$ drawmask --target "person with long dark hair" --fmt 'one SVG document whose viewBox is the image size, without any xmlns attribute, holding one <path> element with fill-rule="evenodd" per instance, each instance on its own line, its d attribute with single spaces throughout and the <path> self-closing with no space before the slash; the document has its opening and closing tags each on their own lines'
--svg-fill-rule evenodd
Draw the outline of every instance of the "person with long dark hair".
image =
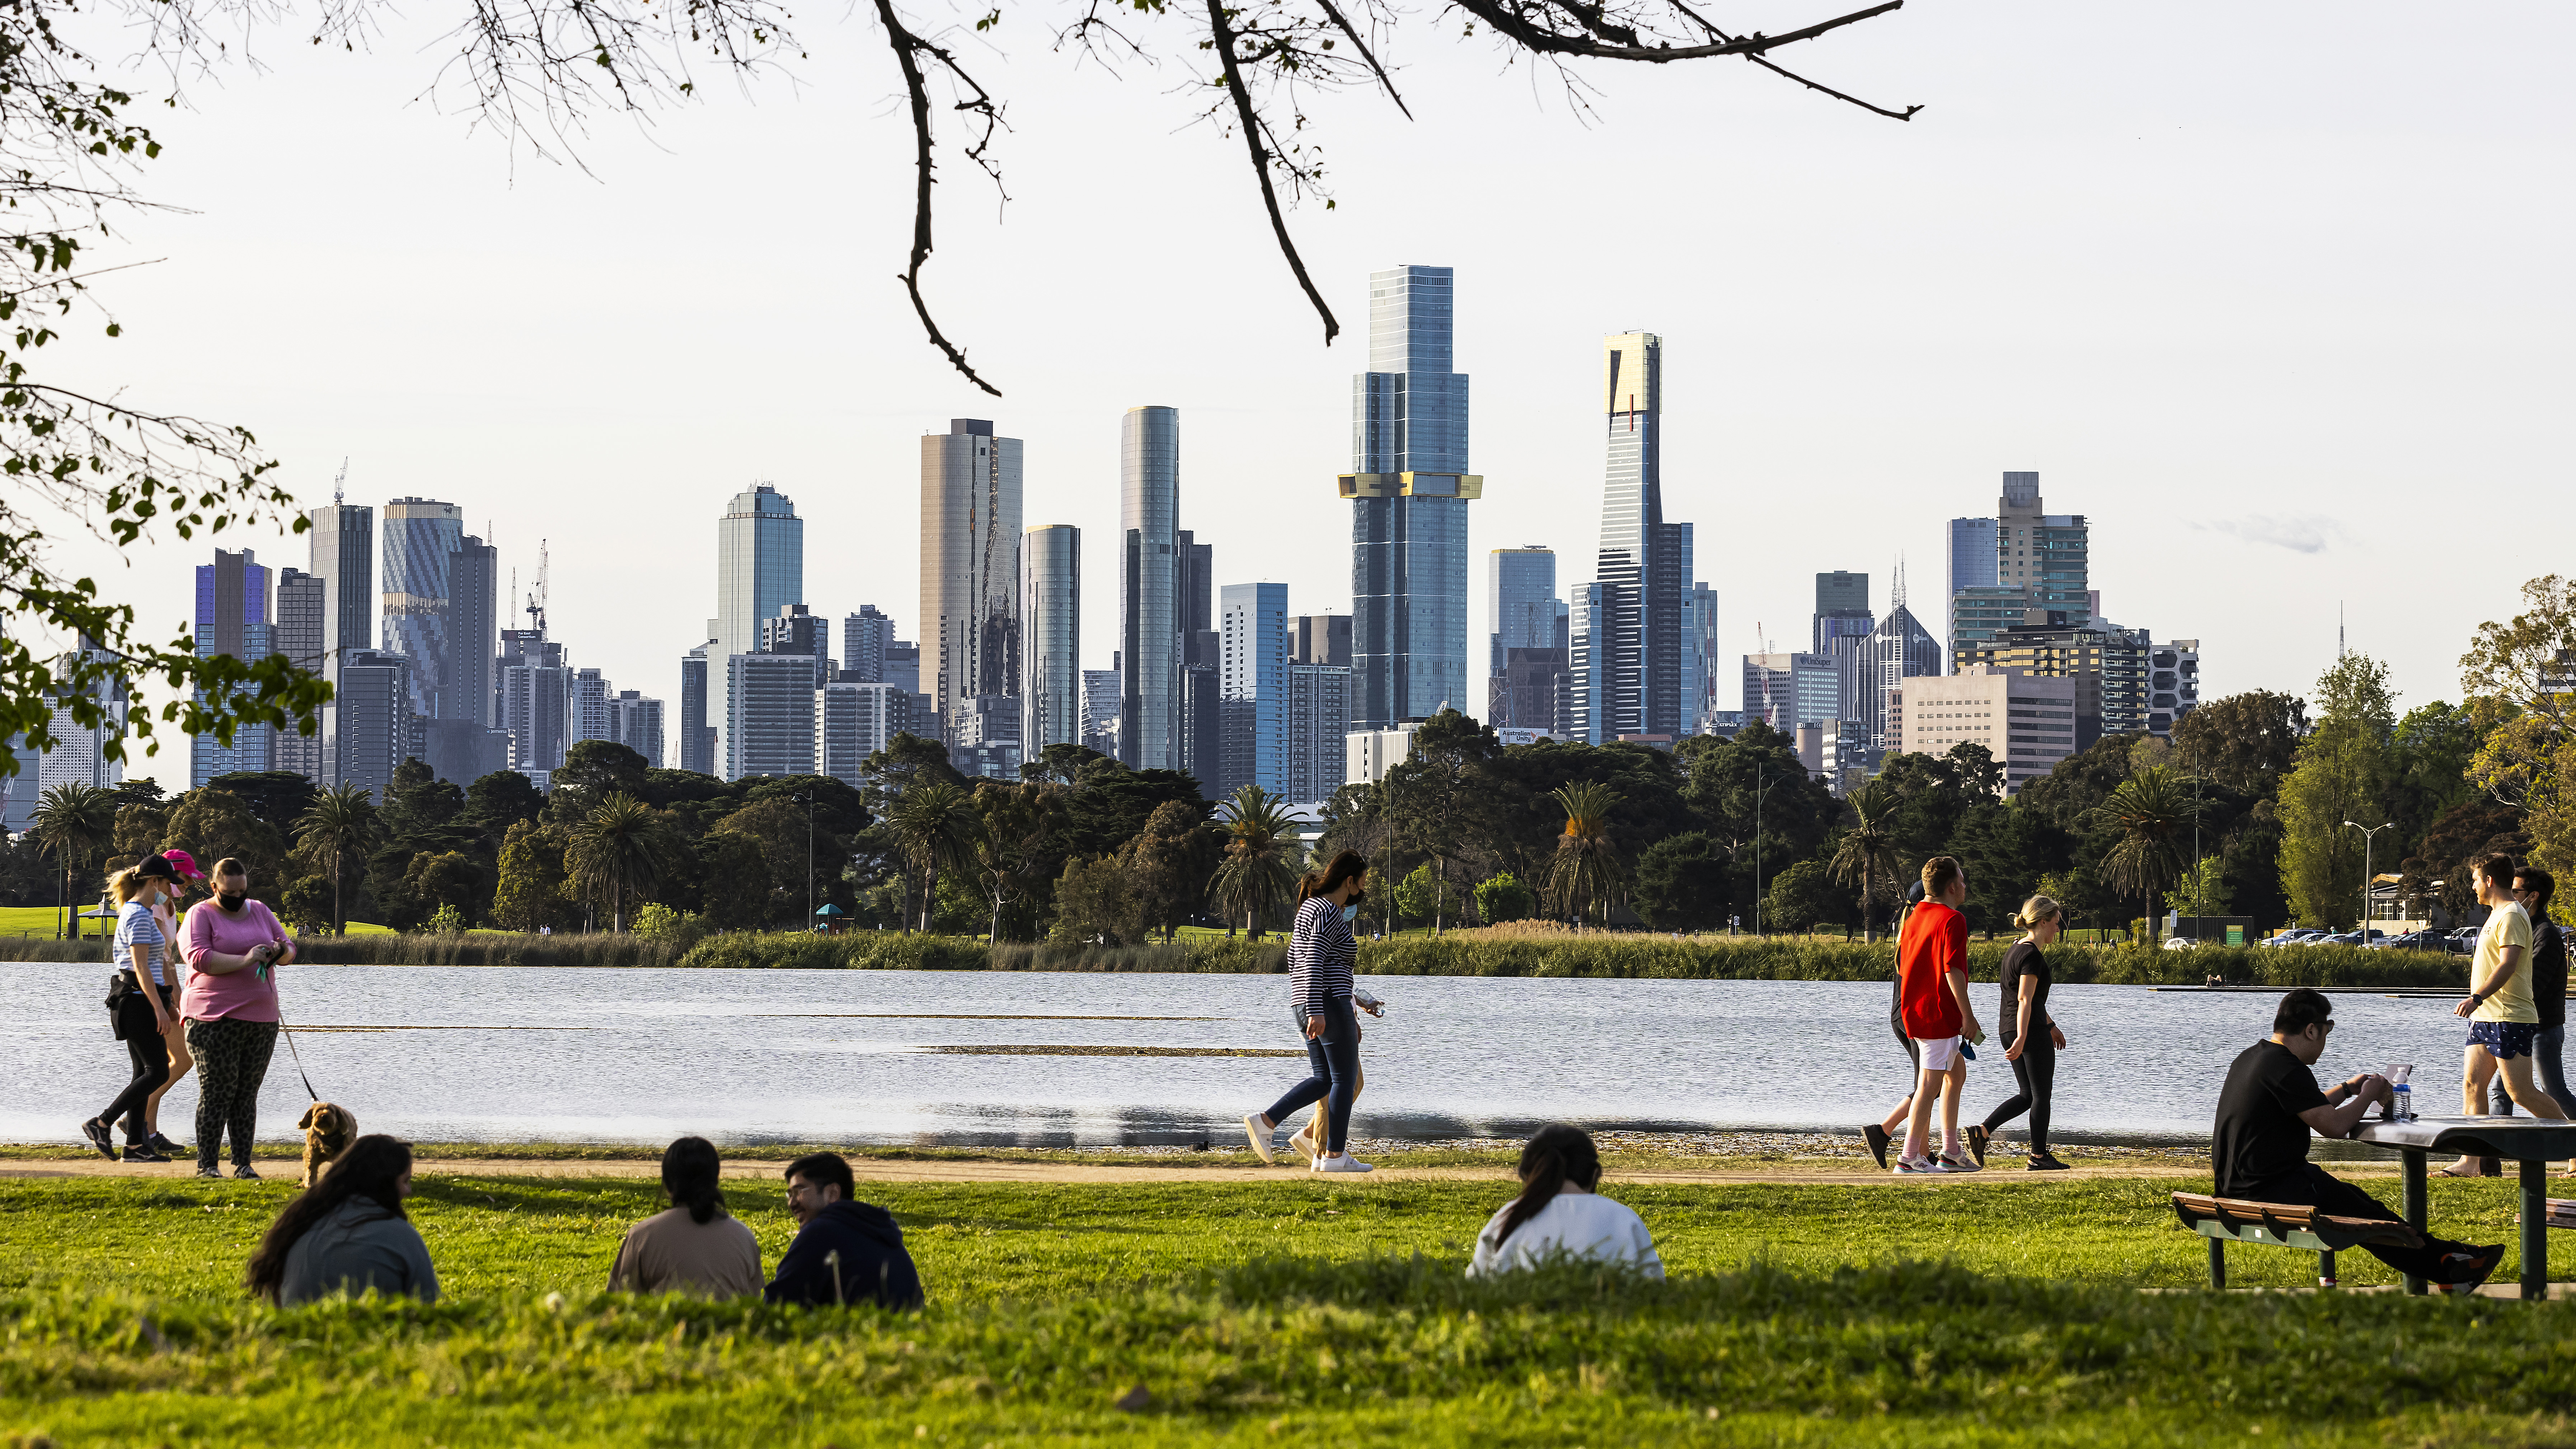
<svg viewBox="0 0 2576 1449">
<path fill-rule="evenodd" d="M 2027 932 L 2006 954 L 2000 972 L 2000 1024 L 2005 1058 L 2013 1073 L 2017 1090 L 1978 1124 L 1968 1128 L 1969 1145 L 1978 1162 L 1984 1163 L 1991 1135 L 2025 1111 L 2029 1116 L 2028 1168 L 2040 1171 L 2068 1170 L 2049 1150 L 2048 1143 L 2056 1053 L 2064 1048 L 2067 1040 L 2048 1010 L 2051 970 L 2044 952 L 2057 938 L 2064 916 L 2059 903 L 2044 894 L 2030 897 L 2014 921 Z"/>
<path fill-rule="evenodd" d="M 1367 861 L 1353 850 L 1338 853 L 1324 870 L 1301 878 L 1290 953 L 1292 1015 L 1303 1029 L 1311 1072 L 1267 1109 L 1242 1119 L 1254 1150 L 1266 1164 L 1276 1162 L 1272 1141 L 1279 1122 L 1318 1099 L 1327 1102 L 1328 1131 L 1310 1170 L 1322 1172 L 1365 1172 L 1372 1169 L 1347 1152 L 1347 1127 L 1359 1076 L 1358 1049 L 1360 1034 L 1353 1002 L 1356 943 L 1351 924 L 1363 897 Z"/>
<path fill-rule="evenodd" d="M 387 1135 L 369 1134 L 353 1140 L 315 1184 L 291 1200 L 272 1225 L 249 1264 L 246 1276 L 251 1292 L 288 1308 L 343 1291 L 355 1297 L 371 1289 L 385 1296 L 406 1294 L 431 1303 L 439 1297 L 438 1278 L 424 1242 L 404 1212 L 401 1200 L 412 1192 L 412 1157 L 409 1144 Z"/>
<path fill-rule="evenodd" d="M 170 1159 L 151 1145 L 143 1111 L 152 1094 L 171 1080 L 167 1033 L 179 1016 L 175 971 L 171 968 L 170 941 L 153 908 L 177 889 L 178 874 L 170 862 L 156 854 L 114 875 L 109 885 L 121 904 L 114 936 L 116 954 L 123 959 L 112 1026 L 128 1050 L 132 1073 L 128 1084 L 100 1115 L 81 1124 L 89 1145 L 111 1160 L 119 1158 L 112 1131 L 119 1118 L 125 1119 L 127 1142 L 122 1155 L 127 1161 L 165 1162 Z"/>
<path fill-rule="evenodd" d="M 1468 1272 L 1471 1277 L 1534 1267 L 1554 1257 L 1629 1265 L 1645 1276 L 1660 1279 L 1665 1275 L 1649 1231 L 1633 1210 L 1596 1192 L 1602 1171 L 1594 1141 L 1579 1127 L 1560 1124 L 1542 1128 L 1525 1146 L 1518 1169 L 1523 1191 L 1496 1213 L 1479 1234 Z"/>
<path fill-rule="evenodd" d="M 662 1161 L 661 1178 L 672 1207 L 629 1228 L 615 1259 L 608 1281 L 609 1290 L 650 1293 L 679 1292 L 710 1299 L 757 1297 L 764 1287 L 758 1244 L 751 1231 L 728 1212 L 720 1184 L 720 1160 L 716 1148 L 703 1137 L 687 1136 L 670 1143 Z"/>
</svg>

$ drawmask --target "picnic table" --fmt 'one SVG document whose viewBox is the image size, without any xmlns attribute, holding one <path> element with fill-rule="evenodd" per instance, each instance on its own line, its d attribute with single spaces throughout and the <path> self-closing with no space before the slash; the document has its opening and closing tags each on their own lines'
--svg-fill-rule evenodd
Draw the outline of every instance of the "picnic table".
<svg viewBox="0 0 2576 1449">
<path fill-rule="evenodd" d="M 2403 1161 L 2403 1214 L 2408 1225 L 2420 1233 L 2426 1228 L 2428 1204 L 2428 1155 L 2434 1152 L 2504 1159 L 2519 1163 L 2520 1198 L 2521 1296 L 2532 1301 L 2547 1298 L 2547 1242 L 2549 1210 L 2546 1189 L 2547 1162 L 2576 1157 L 2576 1122 L 2517 1116 L 2421 1117 L 2401 1122 L 2368 1119 L 2356 1125 L 2349 1140 L 2399 1152 Z M 2425 1281 L 2409 1275 L 2405 1289 L 2414 1295 L 2426 1292 Z"/>
</svg>

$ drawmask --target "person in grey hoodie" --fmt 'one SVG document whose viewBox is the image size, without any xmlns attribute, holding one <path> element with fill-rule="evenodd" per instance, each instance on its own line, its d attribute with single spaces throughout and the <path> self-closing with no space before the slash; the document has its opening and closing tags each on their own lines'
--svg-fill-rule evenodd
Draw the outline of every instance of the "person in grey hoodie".
<svg viewBox="0 0 2576 1449">
<path fill-rule="evenodd" d="M 790 1209 L 801 1226 L 763 1294 L 765 1303 L 842 1306 L 871 1303 L 898 1310 L 919 1309 L 925 1300 L 921 1283 L 892 1215 L 875 1205 L 854 1201 L 855 1180 L 847 1161 L 837 1154 L 826 1152 L 800 1158 L 785 1169 Z"/>
<path fill-rule="evenodd" d="M 403 1211 L 402 1200 L 412 1192 L 412 1155 L 408 1144 L 384 1134 L 357 1137 L 312 1187 L 303 1191 L 281 1212 L 247 1267 L 248 1284 L 254 1294 L 288 1308 L 343 1291 L 354 1297 L 372 1289 L 384 1296 L 407 1295 L 432 1303 L 439 1297 L 438 1279 L 424 1242 Z"/>
</svg>

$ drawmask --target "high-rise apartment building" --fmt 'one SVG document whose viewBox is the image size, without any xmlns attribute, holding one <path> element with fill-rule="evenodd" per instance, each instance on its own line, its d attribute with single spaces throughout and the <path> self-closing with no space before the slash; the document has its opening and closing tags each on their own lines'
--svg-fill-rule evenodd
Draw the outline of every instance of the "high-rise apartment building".
<svg viewBox="0 0 2576 1449">
<path fill-rule="evenodd" d="M 438 714 L 427 722 L 424 761 L 442 779 L 464 786 L 484 775 L 508 767 L 509 736 L 493 724 L 497 690 L 495 675 L 502 604 L 497 549 L 473 535 L 462 535 L 449 567 L 444 625 L 444 653 L 437 692 Z"/>
<path fill-rule="evenodd" d="M 2149 693 L 2146 730 L 2159 736 L 2168 735 L 2181 719 L 2198 707 L 2198 677 L 2200 670 L 2200 645 L 2198 639 L 2181 639 L 2153 645 L 2149 657 Z"/>
<path fill-rule="evenodd" d="M 1318 804 L 1329 800 L 1344 784 L 1348 758 L 1344 741 L 1348 730 L 1350 673 L 1349 666 L 1299 662 L 1293 657 L 1286 670 L 1287 697 L 1284 715 L 1284 782 L 1278 791 L 1293 803 Z"/>
<path fill-rule="evenodd" d="M 1228 706 L 1222 697 L 1217 645 L 1193 645 L 1193 653 L 1204 654 L 1208 662 L 1192 662 L 1182 665 L 1181 711 L 1181 771 L 1198 782 L 1202 798 L 1212 801 L 1224 799 L 1226 779 L 1225 743 Z M 1204 631 L 1204 638 L 1215 639 L 1215 631 Z"/>
<path fill-rule="evenodd" d="M 689 650 L 681 660 L 679 769 L 700 774 L 713 775 L 716 730 L 707 721 L 709 702 L 709 652 L 715 640 Z"/>
<path fill-rule="evenodd" d="M 1183 667 L 1194 664 L 1216 665 L 1215 623 L 1212 545 L 1195 542 L 1194 532 L 1181 529 L 1177 534 L 1178 574 L 1176 616 L 1181 635 Z"/>
<path fill-rule="evenodd" d="M 326 591 L 324 581 L 307 571 L 289 567 L 278 570 L 274 601 L 273 648 L 298 668 L 317 675 L 325 673 L 324 624 Z M 324 774 L 322 724 L 317 720 L 314 733 L 308 736 L 290 728 L 273 733 L 270 769 L 293 771 L 319 783 Z"/>
<path fill-rule="evenodd" d="M 196 567 L 195 651 L 201 658 L 222 655 L 251 662 L 276 653 L 269 610 L 268 568 L 257 563 L 251 550 L 235 552 L 217 549 L 214 563 Z M 210 732 L 191 738 L 191 786 L 199 788 L 215 777 L 240 771 L 264 771 L 271 768 L 273 728 L 263 724 L 237 725 L 229 745 Z"/>
<path fill-rule="evenodd" d="M 1954 598 L 1972 589 L 1991 589 L 1998 585 L 1998 520 L 1993 517 L 1978 518 L 1954 518 L 1949 522 L 1947 583 L 1944 596 Z"/>
<path fill-rule="evenodd" d="M 615 740 L 614 687 L 598 668 L 579 668 L 574 671 L 572 682 L 572 701 L 569 713 L 572 741 Z"/>
<path fill-rule="evenodd" d="M 1021 665 L 1019 600 L 1022 529 L 1022 445 L 1019 439 L 996 437 L 990 420 L 952 419 L 948 432 L 921 438 L 920 627 L 923 631 L 918 687 L 931 696 L 929 719 L 915 716 L 912 733 L 935 734 L 955 752 L 964 747 L 971 714 L 977 736 L 1017 688 Z M 1007 706 L 1016 732 L 1017 704 Z"/>
<path fill-rule="evenodd" d="M 1706 733 L 1713 717 L 1722 713 L 1722 690 L 1729 672 L 1719 644 L 1719 611 L 1717 593 L 1705 581 L 1696 581 L 1682 601 L 1683 617 L 1682 675 L 1684 691 L 1682 726 L 1685 733 Z"/>
<path fill-rule="evenodd" d="M 831 776 L 857 789 L 864 785 L 864 761 L 906 730 L 913 693 L 889 682 L 842 680 L 814 692 L 816 756 L 812 773 Z"/>
<path fill-rule="evenodd" d="M 80 784 L 108 790 L 124 782 L 124 762 L 107 754 L 109 744 L 123 736 L 129 705 L 127 680 L 118 674 L 104 677 L 86 691 L 102 717 L 98 725 L 84 726 L 75 717 L 79 693 L 67 687 L 74 661 L 64 660 L 56 666 L 48 730 L 56 744 L 39 756 L 21 740 L 15 742 L 21 772 L 12 782 L 9 816 L 17 830 L 27 829 L 44 793 L 60 785 Z M 91 662 L 107 663 L 106 654 L 84 638 L 83 653 Z"/>
<path fill-rule="evenodd" d="M 802 655 L 813 661 L 816 688 L 830 681 L 833 670 L 830 652 L 828 618 L 814 615 L 802 602 L 782 607 L 778 614 L 763 621 L 757 653 Z"/>
<path fill-rule="evenodd" d="M 1020 738 L 1024 758 L 1033 759 L 1051 744 L 1080 744 L 1084 735 L 1084 695 L 1080 665 L 1081 541 L 1078 527 L 1063 524 L 1032 527 L 1023 534 L 1021 602 L 1023 671 L 1018 693 L 1022 715 Z"/>
<path fill-rule="evenodd" d="M 921 689 L 921 650 L 916 642 L 897 639 L 887 647 L 884 679 L 909 694 L 909 703 L 904 712 L 901 730 L 920 738 L 936 740 L 939 736 L 938 722 L 931 695 Z"/>
<path fill-rule="evenodd" d="M 510 737 L 509 767 L 536 777 L 560 768 L 572 737 L 572 673 L 560 642 L 546 640 L 542 613 L 532 611 L 530 628 L 500 630 L 500 653 L 496 661 L 495 725 Z"/>
<path fill-rule="evenodd" d="M 323 656 L 325 677 L 337 685 L 340 662 L 348 651 L 366 648 L 374 635 L 373 616 L 379 601 L 375 572 L 374 510 L 366 505 L 346 505 L 335 488 L 334 504 L 313 510 L 309 517 L 309 572 L 324 581 Z M 321 754 L 325 786 L 331 783 L 337 755 L 331 740 L 336 732 L 337 702 L 324 709 Z"/>
<path fill-rule="evenodd" d="M 811 656 L 793 653 L 741 653 L 727 657 L 727 720 L 718 742 L 725 752 L 722 779 L 733 780 L 756 776 L 781 777 L 814 773 L 816 756 L 817 689 Z"/>
<path fill-rule="evenodd" d="M 1575 631 L 1595 630 L 1575 643 L 1574 724 L 1576 735 L 1596 744 L 1634 735 L 1676 736 L 1684 731 L 1684 602 L 1691 592 L 1692 526 L 1664 521 L 1660 484 L 1661 338 L 1638 331 L 1605 339 L 1601 405 L 1605 408 L 1606 461 L 1604 498 L 1593 582 L 1599 586 L 1597 598 L 1574 608 Z"/>
<path fill-rule="evenodd" d="M 1941 757 L 1963 742 L 1983 745 L 2004 772 L 2006 794 L 2017 793 L 2029 780 L 2047 775 L 2059 761 L 2076 752 L 2077 681 L 2069 678 L 2033 675 L 1975 663 L 1957 674 L 1911 678 L 1902 684 L 1902 751 Z"/>
<path fill-rule="evenodd" d="M 2084 516 L 2045 514 L 2037 472 L 2005 472 L 1999 502 L 1996 545 L 1996 584 L 2007 587 L 2027 587 L 2037 590 L 2039 608 L 2066 614 L 2066 623 L 2079 627 L 2091 621 L 2093 613 L 2089 580 L 2089 530 Z"/>
<path fill-rule="evenodd" d="M 733 712 L 726 696 L 733 675 L 724 662 L 732 655 L 758 652 L 763 621 L 776 618 L 783 608 L 806 599 L 803 571 L 803 523 L 790 499 L 770 484 L 759 483 L 733 496 L 718 522 L 717 615 L 707 622 L 709 665 L 707 723 L 719 736 L 712 756 L 719 765 L 729 756 L 722 737 Z"/>
<path fill-rule="evenodd" d="M 1185 623 L 1181 594 L 1182 559 L 1177 525 L 1178 411 L 1166 406 L 1139 406 L 1124 414 L 1121 437 L 1121 532 L 1119 656 L 1124 674 L 1118 758 L 1133 768 L 1179 768 L 1181 633 Z"/>
<path fill-rule="evenodd" d="M 623 690 L 609 701 L 610 731 L 608 738 L 635 751 L 644 758 L 648 769 L 664 765 L 664 709 L 662 700 L 642 696 L 636 690 Z"/>
<path fill-rule="evenodd" d="M 1083 747 L 1113 758 L 1118 758 L 1118 739 L 1122 702 L 1123 672 L 1115 667 L 1105 670 L 1082 670 L 1084 724 Z"/>
<path fill-rule="evenodd" d="M 872 683 L 886 681 L 887 649 L 894 643 L 891 618 L 873 605 L 863 605 L 859 612 L 845 617 L 841 679 L 851 682 Z"/>
<path fill-rule="evenodd" d="M 1553 649 L 1557 613 L 1555 552 L 1541 544 L 1514 549 L 1499 549 L 1489 552 L 1488 585 L 1489 638 L 1487 722 L 1496 727 L 1531 726 L 1511 713 L 1513 696 L 1505 679 L 1510 650 Z"/>
<path fill-rule="evenodd" d="M 379 805 L 388 803 L 395 770 L 407 759 L 419 754 L 417 727 L 421 718 L 413 708 L 412 661 L 406 654 L 354 648 L 343 652 L 338 687 L 338 725 L 334 739 L 336 784 L 354 784 L 368 790 Z"/>
<path fill-rule="evenodd" d="M 463 538 L 462 512 L 456 505 L 413 497 L 394 499 L 383 508 L 381 649 L 411 658 L 412 711 L 427 720 L 452 716 L 442 702 L 449 656 L 447 632 L 452 567 Z"/>
<path fill-rule="evenodd" d="M 1483 479 L 1469 471 L 1469 378 L 1453 370 L 1454 271 L 1447 267 L 1406 266 L 1371 274 L 1371 370 L 1353 378 L 1352 471 L 1339 476 L 1338 494 L 1353 503 L 1352 727 L 1382 729 L 1404 720 L 1427 718 L 1445 705 L 1476 702 L 1468 671 L 1468 503 L 1482 496 Z"/>
<path fill-rule="evenodd" d="M 1276 794 L 1286 794 L 1287 673 L 1290 659 L 1287 586 L 1283 583 L 1261 582 L 1223 586 L 1219 603 L 1220 663 L 1220 754 L 1223 792 L 1251 783 Z"/>
</svg>

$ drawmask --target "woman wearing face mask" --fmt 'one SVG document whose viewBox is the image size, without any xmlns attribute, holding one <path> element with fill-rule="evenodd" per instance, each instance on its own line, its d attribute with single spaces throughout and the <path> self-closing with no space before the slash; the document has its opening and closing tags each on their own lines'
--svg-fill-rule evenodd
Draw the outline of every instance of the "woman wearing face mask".
<svg viewBox="0 0 2576 1449">
<path fill-rule="evenodd" d="M 182 952 L 190 968 L 185 1004 L 187 1038 L 201 1066 L 195 1142 L 198 1177 L 216 1178 L 219 1147 L 229 1129 L 235 1178 L 256 1179 L 250 1153 L 256 1129 L 257 1099 L 275 1044 L 280 1016 L 274 967 L 294 959 L 294 945 L 266 905 L 249 897 L 245 866 L 235 858 L 218 861 L 213 878 L 215 897 L 192 908 L 181 927 Z"/>
<path fill-rule="evenodd" d="M 140 1134 L 142 1104 L 169 1078 L 169 1059 L 164 1033 L 178 1015 L 171 988 L 176 976 L 167 966 L 169 938 L 154 917 L 153 907 L 176 887 L 176 871 L 168 860 L 151 855 L 138 864 L 116 874 L 109 886 L 121 905 L 114 939 L 116 958 L 124 963 L 115 1027 L 127 1047 L 133 1072 L 130 1082 L 103 1113 L 81 1125 L 89 1144 L 113 1161 L 118 1157 L 111 1126 L 120 1116 L 128 1119 L 129 1140 L 123 1155 L 129 1161 L 167 1162 Z"/>
<path fill-rule="evenodd" d="M 1352 1001 L 1356 946 L 1351 924 L 1364 897 L 1365 860 L 1355 852 L 1343 851 L 1322 871 L 1302 878 L 1290 952 L 1292 1013 L 1303 1027 L 1312 1073 L 1264 1111 L 1243 1119 L 1255 1152 L 1267 1163 L 1275 1161 L 1271 1142 L 1279 1120 L 1320 1099 L 1327 1103 L 1329 1133 L 1311 1167 L 1318 1172 L 1364 1172 L 1372 1169 L 1346 1153 L 1347 1125 L 1358 1082 L 1359 1029 Z"/>
</svg>

